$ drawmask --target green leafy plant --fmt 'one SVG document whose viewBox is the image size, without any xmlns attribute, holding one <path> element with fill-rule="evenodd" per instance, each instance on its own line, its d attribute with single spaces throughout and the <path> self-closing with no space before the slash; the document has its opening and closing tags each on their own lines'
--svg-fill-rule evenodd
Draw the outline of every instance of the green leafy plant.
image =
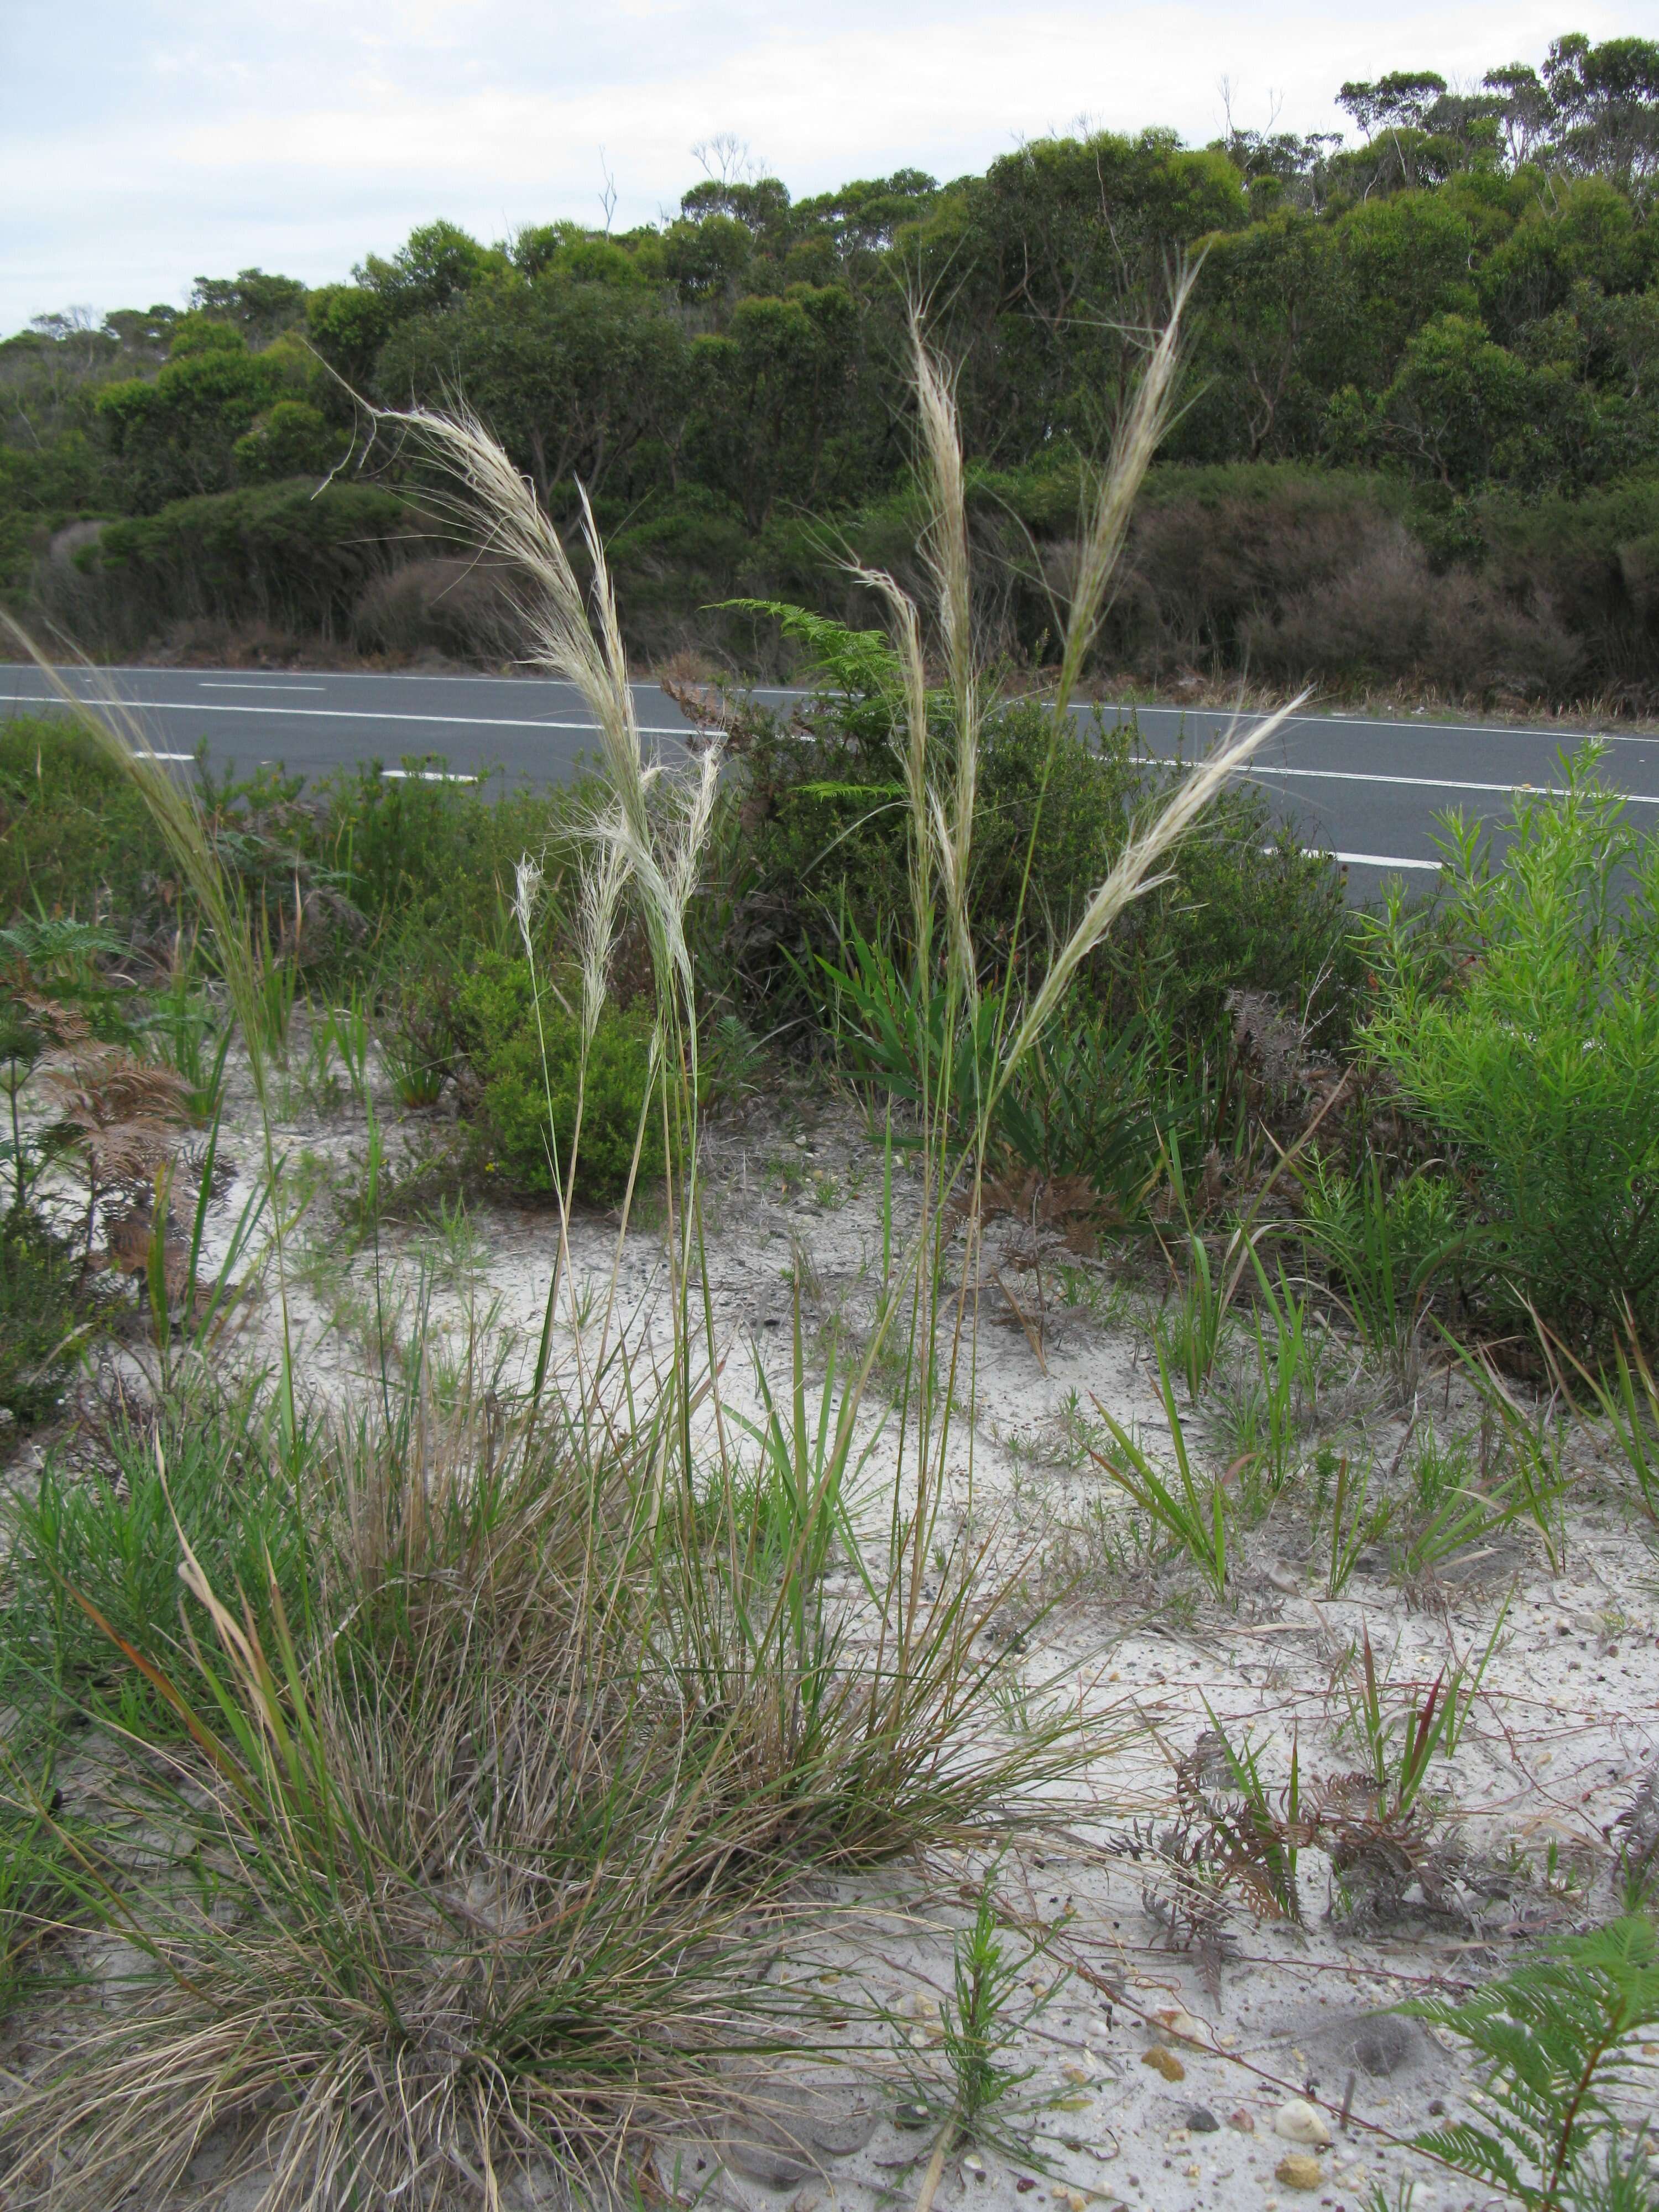
<svg viewBox="0 0 1659 2212">
<path fill-rule="evenodd" d="M 1486 1425 L 1500 1440 L 1503 1490 L 1513 1519 L 1528 1518 L 1538 1532 L 1553 1573 L 1562 1573 L 1566 1559 L 1565 1503 L 1574 1479 L 1567 1461 L 1569 1408 L 1554 1394 L 1532 1407 L 1522 1404 L 1500 1377 L 1489 1354 L 1454 1344 L 1454 1353 L 1462 1370 L 1483 1405 Z"/>
<path fill-rule="evenodd" d="M 1659 1122 L 1650 1107 L 1659 1080 L 1659 835 L 1634 830 L 1622 799 L 1598 786 L 1593 743 L 1561 765 L 1562 796 L 1516 795 L 1507 843 L 1496 866 L 1479 826 L 1448 817 L 1439 839 L 1449 890 L 1437 922 L 1409 915 L 1397 900 L 1375 927 L 1372 949 L 1384 986 L 1365 1036 L 1414 1105 L 1457 1146 L 1486 1217 L 1499 1295 L 1530 1301 L 1547 1324 L 1578 1341 L 1611 1338 L 1627 1304 L 1644 1341 L 1659 1333 Z"/>
<path fill-rule="evenodd" d="M 1468 1238 L 1455 1192 L 1446 1180 L 1421 1170 L 1389 1189 L 1385 1184 L 1381 1161 L 1372 1153 L 1358 1178 L 1334 1175 L 1318 1159 L 1302 1173 L 1304 1233 L 1330 1274 L 1366 1346 L 1384 1364 L 1401 1397 L 1409 1396 L 1419 1378 L 1423 1312 L 1437 1275 Z"/>
<path fill-rule="evenodd" d="M 148 1735 L 172 1723 L 111 1638 L 155 1655 L 166 1653 L 179 1625 L 179 1548 L 181 1527 L 217 1576 L 262 1602 L 273 1576 L 289 1604 L 298 1603 L 308 1534 L 264 1438 L 257 1394 L 248 1389 L 227 1397 L 199 1387 L 172 1395 L 155 1430 L 118 1419 L 108 1433 L 112 1473 L 83 1477 L 49 1456 L 34 1492 L 11 1498 L 5 1516 L 9 1598 L 0 1620 L 6 1655 L 18 1686 L 32 1678 L 80 1711 L 103 1711 Z"/>
<path fill-rule="evenodd" d="M 1186 1270 L 1155 1324 L 1159 1360 L 1181 1375 L 1190 1403 L 1196 1403 L 1211 1379 L 1224 1340 L 1229 1303 L 1227 1282 L 1218 1277 L 1206 1239 L 1194 1231 L 1186 1238 Z"/>
<path fill-rule="evenodd" d="M 1217 1830 L 1212 1856 L 1231 1863 L 1233 1874 L 1247 1875 L 1272 1912 L 1299 1924 L 1303 1917 L 1298 1882 L 1298 1858 L 1304 1835 L 1299 1743 L 1293 1740 L 1287 1783 L 1277 1802 L 1263 1775 L 1259 1755 L 1248 1736 L 1236 1746 L 1206 1700 L 1212 1743 L 1220 1751 L 1231 1785 L 1232 1802 L 1224 1807 L 1215 1803 L 1212 1792 L 1206 1802 Z M 1198 1802 L 1188 1787 L 1188 1802 Z"/>
<path fill-rule="evenodd" d="M 1633 1316 L 1627 1309 L 1614 1340 L 1613 1370 L 1589 1366 L 1569 1352 L 1565 1353 L 1619 1455 L 1635 1479 L 1638 1494 L 1650 1519 L 1659 1521 L 1659 1380 L 1639 1341 Z M 1565 1350 L 1545 1333 L 1545 1343 L 1553 1354 Z"/>
<path fill-rule="evenodd" d="M 803 1721 L 809 1735 L 817 1734 L 815 1709 L 829 1692 L 836 1640 L 826 1633 L 816 1592 L 834 1542 L 845 1540 L 850 1557 L 859 1554 L 848 1510 L 849 1492 L 876 1447 L 879 1427 L 860 1441 L 839 1375 L 836 1345 L 830 1342 L 816 1409 L 809 1408 L 800 1274 L 797 1268 L 793 1295 L 790 1398 L 781 1404 L 758 1357 L 754 1371 L 763 1417 L 757 1422 L 735 1412 L 730 1417 L 760 1448 L 750 1517 L 754 1572 L 766 1587 L 777 1589 L 776 1619 L 792 1643 L 793 1661 L 802 1680 Z M 886 1323 L 879 1326 L 866 1353 L 866 1367 L 879 1356 Z"/>
<path fill-rule="evenodd" d="M 962 1023 L 955 995 L 944 978 L 922 980 L 890 951 L 854 933 L 848 941 L 844 963 L 821 963 L 836 1012 L 842 1047 L 854 1073 L 877 1079 L 886 1091 L 924 1116 L 948 1100 L 953 1134 L 960 1139 L 973 1126 L 994 1085 L 998 1005 L 994 996 L 980 1000 L 971 1023 Z"/>
<path fill-rule="evenodd" d="M 1239 1468 L 1239 1496 L 1253 1517 L 1259 1517 L 1295 1471 L 1301 1455 L 1303 1436 L 1315 1398 L 1318 1364 L 1308 1334 L 1308 1301 L 1293 1295 L 1281 1276 L 1276 1289 L 1252 1246 L 1261 1303 L 1250 1318 L 1254 1371 L 1236 1379 L 1218 1412 L 1228 1435 L 1230 1450 Z"/>
<path fill-rule="evenodd" d="M 1090 1455 L 1177 1549 L 1200 1568 L 1217 1598 L 1224 1595 L 1228 1573 L 1227 1503 L 1224 1481 L 1195 1472 L 1161 1346 L 1158 1356 L 1160 1394 L 1170 1427 L 1176 1467 L 1173 1484 L 1141 1443 L 1097 1399 L 1096 1408 L 1110 1433 L 1114 1449 L 1106 1455 L 1091 1449 Z"/>
<path fill-rule="evenodd" d="M 405 1017 L 381 1032 L 380 1048 L 380 1060 L 399 1103 L 407 1108 L 419 1109 L 435 1104 L 451 1073 L 454 1048 L 452 1042 L 435 1036 L 428 1028 Z"/>
<path fill-rule="evenodd" d="M 1111 1011 L 1080 999 L 1060 1013 L 1052 1031 L 1041 1039 L 1006 1097 L 1000 1127 L 1022 1164 L 1048 1177 L 1071 1175 L 1085 1177 L 1117 1218 L 1131 1222 L 1139 1215 L 1158 1170 L 1160 1123 L 1172 1132 L 1185 1121 L 1186 1101 L 1171 1094 L 1171 1066 L 1158 1054 L 1158 1039 L 1139 1017 L 1120 1021 Z"/>
<path fill-rule="evenodd" d="M 970 1022 L 963 1020 L 943 978 L 925 990 L 894 954 L 854 932 L 839 962 L 820 961 L 842 1055 L 854 1073 L 874 1079 L 890 1096 L 918 1111 L 948 1098 L 954 1135 L 968 1139 L 985 1103 L 991 1100 L 989 1135 L 994 1153 L 1046 1177 L 1079 1175 L 1123 1217 L 1133 1216 L 1156 1175 L 1159 1139 L 1149 1073 L 1151 1046 L 1139 1022 L 1115 1030 L 1103 1012 L 1073 1004 L 1062 1009 L 1010 1081 L 1000 1081 L 996 1066 L 998 1029 L 1006 1013 L 994 994 L 981 998 Z M 954 1030 L 949 1068 L 942 1064 L 947 1026 Z"/>
<path fill-rule="evenodd" d="M 1484 2100 L 1480 2111 L 1418 2138 L 1420 2147 L 1487 2186 L 1502 2189 L 1531 2212 L 1642 2212 L 1652 2202 L 1650 2170 L 1641 2134 L 1626 2147 L 1618 2104 L 1620 2092 L 1634 2087 L 1644 2063 L 1632 2039 L 1659 2021 L 1659 1949 L 1650 1922 L 1632 1916 L 1560 1944 L 1555 1955 L 1518 1968 L 1461 2000 L 1425 1998 L 1399 2008 L 1457 2037 L 1480 2065 Z"/>
<path fill-rule="evenodd" d="M 1468 1438 L 1444 1440 L 1431 1430 L 1422 1433 L 1408 1467 L 1411 1494 L 1403 1538 L 1404 1564 L 1410 1576 L 1431 1572 L 1460 1553 L 1481 1544 L 1523 1517 L 1534 1520 L 1553 1558 L 1560 1547 L 1559 1515 L 1568 1481 L 1560 1466 L 1559 1436 L 1547 1449 L 1536 1443 L 1534 1429 L 1516 1418 L 1526 1449 L 1518 1455 L 1510 1451 L 1482 1476 L 1477 1468 Z"/>
<path fill-rule="evenodd" d="M 160 1041 L 163 1056 L 185 1085 L 185 1103 L 191 1119 L 199 1125 L 212 1119 L 220 1100 L 232 1030 L 194 979 L 188 963 L 176 963 L 168 978 L 167 988 L 151 1002 L 148 1027 Z"/>
<path fill-rule="evenodd" d="M 329 1006 L 313 1026 L 313 1047 L 328 1058 L 337 1060 L 345 1075 L 351 1095 L 361 1108 L 367 1103 L 369 1072 L 369 1028 L 367 1002 L 360 988 L 355 984 L 345 1003 Z"/>
<path fill-rule="evenodd" d="M 83 1287 L 79 1255 L 33 1208 L 14 1205 L 0 1218 L 0 1403 L 21 1422 L 39 1421 L 57 1407 L 82 1342 L 98 1326 L 98 1308 Z"/>
<path fill-rule="evenodd" d="M 599 1016 L 585 1060 L 578 1020 L 548 992 L 537 992 L 528 962 L 483 952 L 456 995 L 459 1039 L 483 1087 L 477 1115 L 488 1158 L 504 1179 L 531 1193 L 556 1190 L 576 1130 L 580 1075 L 581 1104 L 580 1177 L 585 1195 L 601 1200 L 619 1194 L 635 1172 L 647 1180 L 663 1172 L 664 1143 L 660 1114 L 647 1111 L 653 1068 L 651 1020 L 607 1007 Z"/>
<path fill-rule="evenodd" d="M 1410 1695 L 1394 1711 L 1389 1711 L 1386 1680 L 1379 1675 L 1367 1627 L 1362 1633 L 1358 1684 L 1346 1671 L 1342 1680 L 1350 1723 L 1364 1747 L 1377 1795 L 1380 1818 L 1393 1824 L 1410 1820 L 1429 1777 L 1435 1757 L 1451 1758 L 1476 1698 L 1509 1611 L 1505 1601 L 1480 1662 L 1472 1668 L 1465 1659 L 1443 1668 L 1422 1696 Z"/>
<path fill-rule="evenodd" d="M 1007 2065 L 1004 2057 L 1033 2016 L 1031 2007 L 1013 2002 L 1034 1956 L 1030 1948 L 1016 1957 L 1002 1937 L 991 1875 L 983 1881 L 972 1925 L 954 1943 L 952 1996 L 941 2008 L 942 2049 L 953 2083 L 952 2118 L 959 2133 L 969 2136 L 983 2130 L 995 2108 L 1036 2070 Z"/>
<path fill-rule="evenodd" d="M 262 914 L 255 933 L 257 947 L 253 966 L 254 1003 L 260 1028 L 260 1047 L 270 1056 L 279 1059 L 285 1057 L 293 1011 L 298 999 L 301 979 L 300 961 L 283 951 L 271 931 L 269 914 Z"/>
<path fill-rule="evenodd" d="M 1328 1596 L 1334 1601 L 1340 1596 L 1351 1579 L 1363 1550 L 1385 1533 L 1391 1516 L 1390 1502 L 1382 1499 L 1368 1510 L 1367 1503 L 1372 1469 L 1368 1460 L 1355 1476 L 1350 1455 L 1344 1454 L 1337 1462 L 1334 1495 L 1331 1502 Z"/>
<path fill-rule="evenodd" d="M 181 1356 L 204 1358 L 253 1285 L 258 1270 L 250 1261 L 255 1236 L 266 1209 L 269 1188 L 257 1182 L 249 1191 L 233 1221 L 212 1279 L 204 1279 L 203 1257 L 222 1119 L 222 1102 L 216 1111 L 197 1176 L 196 1200 L 182 1255 L 176 1251 L 169 1231 L 171 1200 L 176 1170 L 172 1163 L 157 1171 L 145 1272 L 151 1322 L 164 1391 L 175 1363 L 173 1335 L 181 1338 Z"/>
</svg>

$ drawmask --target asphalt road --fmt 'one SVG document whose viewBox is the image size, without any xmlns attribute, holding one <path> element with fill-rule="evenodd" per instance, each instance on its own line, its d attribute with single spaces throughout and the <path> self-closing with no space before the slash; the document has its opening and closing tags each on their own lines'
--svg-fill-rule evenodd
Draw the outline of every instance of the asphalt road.
<svg viewBox="0 0 1659 2212">
<path fill-rule="evenodd" d="M 597 746 L 594 727 L 574 686 L 530 678 L 462 676 L 144 669 L 64 672 L 82 696 L 115 696 L 132 708 L 158 754 L 186 761 L 204 738 L 218 768 L 276 762 L 308 777 L 375 760 L 390 774 L 501 772 L 509 781 L 562 780 Z M 1354 896 L 1371 896 L 1390 874 L 1425 887 L 1434 870 L 1433 817 L 1453 806 L 1480 818 L 1503 817 L 1516 787 L 1558 787 L 1563 732 L 1510 725 L 1308 714 L 1286 726 L 1255 759 L 1251 772 L 1309 847 L 1331 850 L 1347 867 Z M 1638 826 L 1659 823 L 1659 737 L 1608 736 L 1601 777 L 1632 798 Z M 1141 707 L 1137 719 L 1148 752 L 1200 754 L 1228 724 L 1219 713 Z M 0 718 L 37 712 L 52 696 L 46 679 L 31 665 L 0 665 Z M 688 725 L 655 684 L 636 686 L 638 717 L 647 741 L 682 738 Z M 763 689 L 760 697 L 780 705 L 798 694 Z"/>
</svg>

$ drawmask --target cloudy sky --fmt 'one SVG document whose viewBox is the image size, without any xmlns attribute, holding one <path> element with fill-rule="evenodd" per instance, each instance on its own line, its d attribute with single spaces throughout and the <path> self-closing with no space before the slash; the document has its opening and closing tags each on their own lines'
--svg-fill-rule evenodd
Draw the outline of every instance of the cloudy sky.
<svg viewBox="0 0 1659 2212">
<path fill-rule="evenodd" d="M 1344 0 L 1337 6 L 1281 0 L 1054 0 L 1022 6 L 948 0 L 619 0 L 592 8 L 562 0 L 3 0 L 0 17 L 0 332 L 47 310 L 182 301 L 193 276 L 258 265 L 318 283 L 344 276 L 366 251 L 389 252 L 415 224 L 442 214 L 491 239 L 525 222 L 565 216 L 598 222 L 605 173 L 615 179 L 617 225 L 656 218 L 698 174 L 693 144 L 729 133 L 798 195 L 912 164 L 944 179 L 980 167 L 1021 139 L 1089 122 L 1124 131 L 1165 122 L 1200 143 L 1220 126 L 1224 77 L 1240 123 L 1315 131 L 1340 122 L 1331 99 L 1343 79 L 1423 66 L 1463 82 L 1512 58 L 1539 61 L 1551 37 L 1569 27 L 1602 36 L 1635 30 L 1644 8 L 1531 0 Z"/>
</svg>

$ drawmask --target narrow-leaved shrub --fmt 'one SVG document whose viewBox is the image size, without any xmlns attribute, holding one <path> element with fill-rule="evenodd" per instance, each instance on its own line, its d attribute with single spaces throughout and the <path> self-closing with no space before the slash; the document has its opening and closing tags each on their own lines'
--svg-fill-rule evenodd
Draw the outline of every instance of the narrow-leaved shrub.
<svg viewBox="0 0 1659 2212">
<path fill-rule="evenodd" d="M 580 1096 L 582 1106 L 578 1178 L 582 1197 L 597 1200 L 615 1197 L 625 1188 L 637 1141 L 641 1144 L 639 1173 L 647 1179 L 662 1173 L 664 1151 L 660 1115 L 643 1113 L 651 1079 L 651 1024 L 645 1015 L 607 1006 L 599 1016 L 582 1082 L 579 1075 L 580 1036 L 577 1020 L 550 988 L 538 990 L 527 962 L 484 952 L 456 996 L 456 1018 L 462 1046 L 482 1088 L 477 1121 L 488 1151 L 485 1162 L 506 1182 L 529 1194 L 553 1193 L 571 1152 Z"/>
<path fill-rule="evenodd" d="M 1449 819 L 1443 838 L 1449 893 L 1437 924 L 1395 903 L 1374 928 L 1374 950 L 1384 988 L 1365 1034 L 1419 1112 L 1454 1142 L 1486 1218 L 1501 1285 L 1555 1328 L 1583 1338 L 1607 1335 L 1628 1308 L 1650 1342 L 1659 1329 L 1659 836 L 1636 832 L 1622 800 L 1597 787 L 1593 746 L 1565 765 L 1562 797 L 1516 797 L 1510 843 L 1496 866 L 1477 830 Z"/>
</svg>

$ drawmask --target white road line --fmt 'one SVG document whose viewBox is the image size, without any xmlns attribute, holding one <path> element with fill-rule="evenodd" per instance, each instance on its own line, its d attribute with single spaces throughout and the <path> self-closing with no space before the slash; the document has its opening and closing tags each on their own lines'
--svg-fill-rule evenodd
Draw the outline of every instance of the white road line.
<svg viewBox="0 0 1659 2212">
<path fill-rule="evenodd" d="M 428 725 L 453 729 L 519 728 L 552 732 L 578 732 L 599 737 L 598 726 L 584 721 L 550 720 L 539 718 L 491 718 L 363 710 L 287 708 L 237 703 L 145 700 L 124 703 L 133 713 L 212 713 Z M 688 725 L 676 726 L 641 726 L 641 735 L 685 738 L 694 733 Z M 62 704 L 56 700 L 8 694 L 0 703 Z"/>
<path fill-rule="evenodd" d="M 1335 850 L 1329 855 L 1341 864 L 1372 866 L 1383 869 L 1439 872 L 1441 863 L 1435 861 L 1395 856 L 1388 856 Z M 1316 848 L 1310 850 L 1309 857 L 1321 857 Z"/>
<path fill-rule="evenodd" d="M 515 688 L 537 684 L 574 691 L 580 688 L 568 680 L 544 676 L 495 676 L 482 674 L 448 675 L 415 672 L 343 670 L 326 672 L 328 682 L 411 682 L 428 684 L 508 684 Z M 747 687 L 757 697 L 811 698 L 821 695 L 815 688 L 757 684 Z M 161 672 L 154 665 L 133 664 L 101 664 L 98 673 L 151 675 Z M 662 692 L 659 684 L 642 679 L 633 682 L 629 688 L 635 692 Z M 64 678 L 86 672 L 81 667 L 59 669 Z M 1184 709 L 1158 709 L 1163 712 L 1188 712 Z M 9 665 L 0 656 L 0 665 Z"/>
<path fill-rule="evenodd" d="M 1419 859 L 1347 852 L 1317 847 L 1303 848 L 1303 857 L 1318 860 L 1331 859 L 1343 865 L 1358 865 L 1389 869 L 1419 870 L 1438 872 L 1440 862 Z M 1268 845 L 1258 848 L 1264 856 L 1272 856 L 1279 848 Z"/>
<path fill-rule="evenodd" d="M 1462 725 L 1413 717 L 1394 722 L 1380 717 L 1313 714 L 1294 717 L 1286 728 L 1348 727 L 1379 733 L 1394 732 L 1552 738 L 1576 744 L 1592 736 L 1607 744 L 1659 744 L 1659 736 L 1500 724 Z M 531 676 L 445 675 L 411 672 L 327 671 L 328 682 L 404 682 L 511 685 L 540 684 L 556 690 L 577 690 L 568 680 Z M 1233 719 L 1230 710 L 1106 700 L 1079 702 L 1078 712 L 1088 712 L 1097 704 L 1102 712 L 1120 715 L 1143 714 L 1226 722 Z M 756 685 L 747 688 L 762 698 L 814 697 L 818 691 L 807 687 Z M 151 664 L 108 664 L 100 672 L 149 676 L 161 672 Z M 637 693 L 661 692 L 659 684 L 640 680 L 629 687 Z M 1262 711 L 1249 710 L 1237 718 L 1246 723 L 1267 719 Z M 60 670 L 65 677 L 85 672 L 80 667 Z"/>
<path fill-rule="evenodd" d="M 321 684 L 288 684 L 264 682 L 201 679 L 200 689 L 240 689 L 254 690 L 276 697 L 301 692 L 314 693 L 325 691 L 327 686 Z"/>
<path fill-rule="evenodd" d="M 429 770 L 411 771 L 402 768 L 382 769 L 380 774 L 387 780 L 418 780 L 426 781 L 457 783 L 472 785 L 482 780 L 477 775 Z"/>
<path fill-rule="evenodd" d="M 1494 793 L 1510 796 L 1522 793 L 1556 799 L 1571 795 L 1565 788 L 1522 781 L 1495 782 L 1450 780 L 1408 775 L 1290 767 L 1254 762 L 1246 773 L 1251 776 L 1269 776 L 1401 787 L 1413 789 Z M 1614 791 L 1611 793 L 1632 804 L 1659 805 L 1659 795 Z"/>
<path fill-rule="evenodd" d="M 125 702 L 129 711 L 138 713 L 211 713 L 414 725 L 465 730 L 508 728 L 599 735 L 597 726 L 590 722 L 543 719 L 429 714 L 386 710 L 350 710 L 333 708 L 302 708 L 196 700 L 186 702 L 146 700 Z M 1257 761 L 1247 773 L 1254 775 L 1398 787 L 1415 790 L 1479 793 L 1510 796 L 1520 791 L 1553 798 L 1568 795 L 1562 787 L 1525 781 L 1498 782 L 1296 767 Z M 692 733 L 689 726 L 641 726 L 641 735 L 685 738 Z M 50 697 L 35 695 L 3 695 L 0 704 L 60 704 Z M 1616 793 L 1632 805 L 1659 805 L 1659 794 Z"/>
<path fill-rule="evenodd" d="M 1606 744 L 1659 744 L 1655 734 L 1595 732 L 1522 725 L 1460 725 L 1427 720 L 1387 720 L 1381 718 L 1330 714 L 1304 714 L 1291 718 L 1284 726 L 1285 731 L 1352 728 L 1376 734 L 1470 734 L 1490 738 L 1553 738 L 1563 744 L 1579 744 L 1591 738 Z M 1212 720 L 1225 725 L 1234 719 L 1227 709 L 1200 709 L 1150 705 L 1121 706 L 1103 702 L 1103 713 L 1109 705 L 1121 719 L 1131 715 Z M 1266 714 L 1253 710 L 1237 717 L 1241 727 L 1268 719 Z"/>
</svg>

